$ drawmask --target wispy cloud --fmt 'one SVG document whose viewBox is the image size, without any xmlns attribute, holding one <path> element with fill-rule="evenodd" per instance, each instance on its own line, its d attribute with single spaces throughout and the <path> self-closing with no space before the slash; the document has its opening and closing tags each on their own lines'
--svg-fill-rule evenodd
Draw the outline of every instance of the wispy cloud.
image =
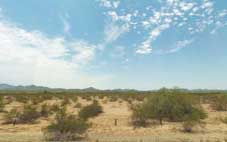
<svg viewBox="0 0 227 142">
<path fill-rule="evenodd" d="M 120 26 L 113 23 L 110 24 L 105 27 L 105 32 L 104 30 L 105 34 L 105 41 L 106 43 L 110 43 L 117 40 L 117 39 L 125 33 L 129 31 L 129 27 L 126 25 L 124 25 Z"/>
<path fill-rule="evenodd" d="M 186 47 L 193 43 L 194 40 L 183 40 L 181 41 L 177 41 L 175 47 L 167 50 L 167 51 L 164 52 L 166 53 L 173 53 L 177 52 Z"/>
<path fill-rule="evenodd" d="M 63 24 L 63 29 L 64 33 L 69 34 L 71 29 L 71 25 L 68 19 L 69 19 L 69 15 L 67 13 L 63 16 L 60 16 L 61 19 Z"/>
</svg>

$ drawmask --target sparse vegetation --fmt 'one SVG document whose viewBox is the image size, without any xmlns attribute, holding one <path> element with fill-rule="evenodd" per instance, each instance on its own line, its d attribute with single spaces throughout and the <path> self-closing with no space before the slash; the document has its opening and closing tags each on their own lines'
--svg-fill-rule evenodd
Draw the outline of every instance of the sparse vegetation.
<svg viewBox="0 0 227 142">
<path fill-rule="evenodd" d="M 126 129 L 132 134 L 134 130 L 131 127 L 137 128 L 140 135 L 142 131 L 149 134 L 149 131 L 161 131 L 163 130 L 168 133 L 170 131 L 180 131 L 190 133 L 196 133 L 200 131 L 214 131 L 211 127 L 216 124 L 211 124 L 212 116 L 203 122 L 203 119 L 208 117 L 203 108 L 210 114 L 213 115 L 217 113 L 226 114 L 224 99 L 220 99 L 226 95 L 224 94 L 210 93 L 187 93 L 174 90 L 162 89 L 161 91 L 151 92 L 125 92 L 87 93 L 78 93 L 60 92 L 56 93 L 52 92 L 30 93 L 4 94 L 2 95 L 4 108 L 4 113 L 0 114 L 5 116 L 4 118 L 4 125 L 2 129 L 9 128 L 8 124 L 21 124 L 12 128 L 18 131 L 25 130 L 36 126 L 38 131 L 40 123 L 40 130 L 44 126 L 49 125 L 43 131 L 46 140 L 60 141 L 69 140 L 74 141 L 84 137 L 86 137 L 86 131 L 89 134 L 97 130 L 103 132 L 103 131 L 108 132 L 108 129 L 104 129 L 103 125 L 110 127 L 116 127 L 116 129 Z M 225 125 L 227 122 L 225 117 L 217 117 L 220 124 Z M 103 109 L 102 107 L 105 107 L 105 113 L 99 116 Z M 206 129 L 203 129 L 204 124 L 209 123 Z M 9 97 L 12 101 L 6 103 Z M 221 104 L 215 103 L 216 99 Z M 131 121 L 128 120 L 131 114 Z M 214 110 L 210 110 L 210 105 Z M 215 110 L 222 111 L 224 112 L 218 112 Z M 158 124 L 161 124 L 165 126 L 156 125 Z M 97 119 L 92 118 L 98 116 Z M 87 130 L 91 125 L 91 129 Z M 169 129 L 164 129 L 162 128 L 171 128 Z M 124 131 L 123 134 L 128 132 Z M 129 125 L 130 121 L 132 125 Z"/>
</svg>

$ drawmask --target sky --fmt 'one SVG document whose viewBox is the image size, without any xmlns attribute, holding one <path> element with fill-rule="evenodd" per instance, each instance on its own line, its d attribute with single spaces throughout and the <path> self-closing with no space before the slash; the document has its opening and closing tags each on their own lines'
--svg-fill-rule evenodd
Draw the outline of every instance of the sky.
<svg viewBox="0 0 227 142">
<path fill-rule="evenodd" d="M 28 85 L 32 84 L 50 87 L 71 88 L 80 88 L 95 87 L 101 89 L 128 88 L 144 90 L 157 89 L 163 87 L 179 87 L 191 89 L 201 88 L 214 89 L 227 89 L 227 0 L 63 0 L 50 0 L 46 1 L 36 0 L 0 0 L 0 83 L 6 83 L 16 85 Z"/>
</svg>

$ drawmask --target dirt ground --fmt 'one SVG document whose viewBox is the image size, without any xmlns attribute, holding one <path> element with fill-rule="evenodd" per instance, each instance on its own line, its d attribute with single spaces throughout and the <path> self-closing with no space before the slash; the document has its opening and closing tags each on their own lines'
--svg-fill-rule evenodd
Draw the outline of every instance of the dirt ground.
<svg viewBox="0 0 227 142">
<path fill-rule="evenodd" d="M 104 113 L 88 121 L 92 122 L 92 127 L 88 130 L 87 135 L 88 139 L 83 141 L 100 142 L 227 142 L 227 125 L 218 120 L 222 117 L 227 116 L 227 112 L 218 112 L 211 109 L 208 104 L 204 104 L 203 106 L 208 113 L 208 118 L 203 121 L 207 124 L 202 127 L 197 127 L 193 133 L 184 133 L 181 131 L 182 127 L 181 123 L 164 122 L 164 125 L 159 125 L 155 123 L 146 128 L 140 128 L 134 129 L 130 123 L 131 110 L 128 103 L 123 101 L 110 102 L 103 100 L 98 100 L 103 107 Z M 5 125 L 1 124 L 4 120 L 4 113 L 0 113 L 0 142 L 41 142 L 43 137 L 42 133 L 42 129 L 46 127 L 53 119 L 52 117 L 45 119 L 41 119 L 36 122 L 38 123 L 27 125 L 18 125 L 14 126 L 10 124 L 11 125 Z M 21 107 L 22 103 L 14 102 L 5 106 L 7 111 L 15 107 Z M 68 108 L 69 113 L 77 113 L 79 109 L 72 106 L 76 106 L 73 102 Z M 87 101 L 80 98 L 78 101 L 84 106 L 92 102 Z M 50 101 L 47 103 L 54 103 L 54 101 Z M 117 119 L 117 125 L 114 124 Z"/>
</svg>

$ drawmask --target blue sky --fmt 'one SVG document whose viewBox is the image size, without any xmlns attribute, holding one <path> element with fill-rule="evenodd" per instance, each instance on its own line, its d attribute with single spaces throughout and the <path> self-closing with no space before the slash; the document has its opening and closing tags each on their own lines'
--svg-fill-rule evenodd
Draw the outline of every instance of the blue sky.
<svg viewBox="0 0 227 142">
<path fill-rule="evenodd" d="M 19 85 L 25 85 L 32 84 L 53 87 L 76 88 L 84 88 L 92 86 L 102 89 L 122 88 L 147 89 L 155 89 L 163 87 L 172 87 L 176 86 L 186 88 L 190 88 L 227 89 L 227 1 L 223 0 L 107 0 L 67 0 L 63 1 L 57 0 L 40 1 L 22 0 L 19 3 L 14 0 L 0 0 L 0 82 Z"/>
</svg>

